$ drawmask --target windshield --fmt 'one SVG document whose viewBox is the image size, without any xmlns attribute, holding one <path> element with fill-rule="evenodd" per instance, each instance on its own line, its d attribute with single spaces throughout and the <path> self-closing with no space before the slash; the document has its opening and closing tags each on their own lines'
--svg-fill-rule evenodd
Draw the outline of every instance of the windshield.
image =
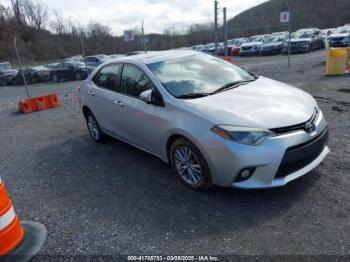
<svg viewBox="0 0 350 262">
<path fill-rule="evenodd" d="M 298 32 L 296 35 L 296 38 L 311 38 L 312 36 L 312 32 L 310 31 L 300 31 L 302 32 Z"/>
<path fill-rule="evenodd" d="M 252 36 L 254 37 L 250 37 L 248 41 L 249 42 L 257 42 L 262 41 L 262 37 L 260 36 Z"/>
<path fill-rule="evenodd" d="M 271 38 L 270 42 L 274 43 L 278 42 L 282 42 L 285 41 L 286 38 L 279 36 L 277 37 L 275 37 Z"/>
<path fill-rule="evenodd" d="M 350 28 L 339 28 L 335 30 L 335 34 L 342 34 L 349 33 L 350 29 Z"/>
<path fill-rule="evenodd" d="M 85 67 L 85 63 L 79 62 L 74 61 L 73 63 L 73 61 L 69 63 L 76 67 Z"/>
<path fill-rule="evenodd" d="M 176 97 L 191 94 L 210 93 L 214 92 L 221 87 L 229 83 L 243 81 L 253 81 L 255 78 L 247 72 L 239 68 L 220 59 L 207 55 L 199 54 L 172 60 L 150 64 L 148 66 L 151 71 L 157 76 L 164 87 L 170 94 Z"/>
</svg>

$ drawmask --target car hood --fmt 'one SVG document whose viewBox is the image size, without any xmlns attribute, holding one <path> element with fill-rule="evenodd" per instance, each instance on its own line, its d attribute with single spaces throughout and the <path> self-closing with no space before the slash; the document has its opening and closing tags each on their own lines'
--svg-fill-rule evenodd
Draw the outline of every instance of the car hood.
<svg viewBox="0 0 350 262">
<path fill-rule="evenodd" d="M 228 91 L 198 99 L 184 100 L 184 103 L 198 113 L 206 117 L 215 124 L 221 124 L 265 128 L 269 129 L 290 126 L 302 123 L 308 120 L 312 115 L 316 106 L 315 100 L 308 94 L 299 89 L 271 79 L 261 77 L 253 82 Z"/>
<path fill-rule="evenodd" d="M 240 46 L 243 47 L 247 47 L 254 46 L 258 46 L 262 44 L 262 42 L 248 42 L 250 43 L 245 43 Z"/>
<path fill-rule="evenodd" d="M 272 47 L 279 46 L 283 44 L 283 42 L 273 42 L 275 43 L 271 43 L 263 44 L 262 47 Z"/>
<path fill-rule="evenodd" d="M 347 37 L 350 35 L 347 33 L 343 33 L 345 34 L 330 34 L 332 35 L 328 36 L 328 39 L 334 38 Z"/>
<path fill-rule="evenodd" d="M 292 43 L 297 42 L 312 42 L 312 39 L 310 38 L 299 38 L 297 39 L 291 39 L 291 42 L 294 42 Z"/>
<path fill-rule="evenodd" d="M 12 77 L 17 75 L 19 73 L 16 71 L 10 71 L 12 72 L 8 72 L 1 75 L 0 77 Z"/>
</svg>

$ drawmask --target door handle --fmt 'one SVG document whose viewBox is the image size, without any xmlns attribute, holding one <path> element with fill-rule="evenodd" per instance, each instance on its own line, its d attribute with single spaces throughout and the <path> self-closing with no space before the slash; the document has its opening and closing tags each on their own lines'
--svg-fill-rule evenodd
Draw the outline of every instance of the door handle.
<svg viewBox="0 0 350 262">
<path fill-rule="evenodd" d="M 124 107 L 124 103 L 120 101 L 114 101 L 114 104 L 118 106 L 119 107 Z"/>
<path fill-rule="evenodd" d="M 92 97 L 95 95 L 92 91 L 89 91 L 88 94 L 91 98 Z"/>
</svg>

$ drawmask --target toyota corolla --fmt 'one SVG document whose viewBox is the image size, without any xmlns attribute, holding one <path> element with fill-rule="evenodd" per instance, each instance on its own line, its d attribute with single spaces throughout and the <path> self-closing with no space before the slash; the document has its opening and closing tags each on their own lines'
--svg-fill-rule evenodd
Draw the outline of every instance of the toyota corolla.
<svg viewBox="0 0 350 262">
<path fill-rule="evenodd" d="M 247 72 L 227 62 L 212 56 L 192 51 L 167 51 L 120 58 L 109 61 L 99 66 L 78 89 L 78 99 L 87 123 L 88 131 L 95 142 L 102 143 L 110 136 L 131 144 L 152 154 L 169 163 L 179 180 L 192 189 L 203 190 L 214 184 L 225 187 L 249 188 L 266 188 L 279 187 L 308 173 L 319 165 L 330 151 L 327 145 L 328 137 L 328 128 L 323 114 L 313 97 L 299 89 L 283 83 Z"/>
</svg>

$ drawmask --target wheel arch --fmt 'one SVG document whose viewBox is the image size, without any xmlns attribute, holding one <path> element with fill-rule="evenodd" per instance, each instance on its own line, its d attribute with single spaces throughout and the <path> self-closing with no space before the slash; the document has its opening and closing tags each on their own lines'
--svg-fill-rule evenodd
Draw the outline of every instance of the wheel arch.
<svg viewBox="0 0 350 262">
<path fill-rule="evenodd" d="M 84 115 L 85 117 L 88 112 L 89 112 L 93 113 L 92 112 L 88 106 L 84 105 L 82 108 L 82 111 Z"/>
</svg>

